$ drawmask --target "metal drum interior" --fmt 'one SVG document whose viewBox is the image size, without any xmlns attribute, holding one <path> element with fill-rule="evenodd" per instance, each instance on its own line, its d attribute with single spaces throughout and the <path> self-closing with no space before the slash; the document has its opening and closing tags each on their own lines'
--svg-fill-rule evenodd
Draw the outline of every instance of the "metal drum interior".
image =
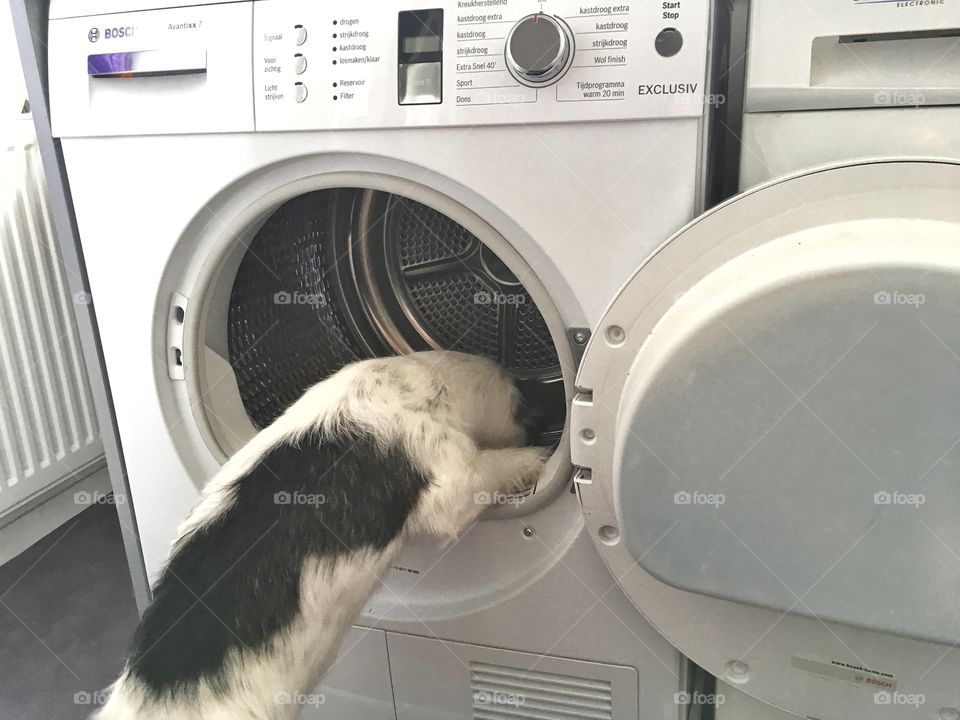
<svg viewBox="0 0 960 720">
<path fill-rule="evenodd" d="M 307 388 L 354 360 L 432 349 L 448 349 L 487 356 L 497 360 L 516 375 L 537 415 L 536 442 L 548 446 L 558 442 L 565 422 L 565 396 L 558 352 L 542 314 L 519 278 L 486 244 L 440 211 L 396 194 L 356 188 L 339 188 L 302 194 L 281 205 L 264 223 L 248 245 L 233 282 L 227 313 L 227 351 L 244 409 L 255 426 L 266 427 Z"/>
</svg>

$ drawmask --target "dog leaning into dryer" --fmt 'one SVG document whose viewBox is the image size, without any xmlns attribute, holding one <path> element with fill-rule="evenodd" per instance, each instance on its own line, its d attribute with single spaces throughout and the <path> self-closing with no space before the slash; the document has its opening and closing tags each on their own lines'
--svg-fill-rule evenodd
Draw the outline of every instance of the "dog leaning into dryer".
<svg viewBox="0 0 960 720">
<path fill-rule="evenodd" d="M 525 447 L 524 403 L 509 374 L 492 361 L 460 353 L 426 352 L 353 363 L 315 386 L 229 460 L 205 488 L 200 499 L 182 525 L 135 636 L 124 669 L 96 720 L 237 720 L 241 718 L 275 720 L 295 717 L 299 708 L 281 699 L 311 689 L 335 660 L 342 638 L 408 534 L 426 534 L 451 543 L 485 508 L 475 501 L 475 493 L 507 493 L 530 486 L 539 475 L 546 455 L 541 448 Z"/>
</svg>

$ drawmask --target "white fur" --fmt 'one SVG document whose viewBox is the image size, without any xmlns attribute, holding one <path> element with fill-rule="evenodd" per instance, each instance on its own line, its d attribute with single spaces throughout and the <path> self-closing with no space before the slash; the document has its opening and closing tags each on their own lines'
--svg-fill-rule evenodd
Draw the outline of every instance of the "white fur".
<svg viewBox="0 0 960 720">
<path fill-rule="evenodd" d="M 544 454 L 540 449 L 518 447 L 525 434 L 513 418 L 518 398 L 509 376 L 492 361 L 458 353 L 431 352 L 354 363 L 310 389 L 274 423 L 256 436 L 229 461 L 205 488 L 198 503 L 179 529 L 174 549 L 229 507 L 231 485 L 244 476 L 264 454 L 283 441 L 294 441 L 314 429 L 327 438 L 357 426 L 367 429 L 383 445 L 399 446 L 431 481 L 405 523 L 403 533 L 382 552 L 368 550 L 338 559 L 316 558 L 306 560 L 301 579 L 301 611 L 294 622 L 265 652 L 232 651 L 227 662 L 229 695 L 218 698 L 207 684 L 201 685 L 196 700 L 156 704 L 125 668 L 96 720 L 289 720 L 298 714 L 298 706 L 276 702 L 279 696 L 309 692 L 333 663 L 344 634 L 400 548 L 404 536 L 412 533 L 433 535 L 447 542 L 454 540 L 485 508 L 474 501 L 475 493 L 511 492 L 533 482 L 541 470 Z"/>
</svg>

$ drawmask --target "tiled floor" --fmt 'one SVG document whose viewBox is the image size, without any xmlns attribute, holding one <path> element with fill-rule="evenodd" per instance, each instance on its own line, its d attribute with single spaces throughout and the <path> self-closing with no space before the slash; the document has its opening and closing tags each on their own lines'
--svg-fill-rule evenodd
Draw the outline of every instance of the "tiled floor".
<svg viewBox="0 0 960 720">
<path fill-rule="evenodd" d="M 136 623 L 137 615 L 115 510 L 110 504 L 91 507 L 0 568 L 0 720 L 72 720 L 88 717 L 103 694 L 99 692 L 115 679 L 122 665 L 122 658 Z"/>
</svg>

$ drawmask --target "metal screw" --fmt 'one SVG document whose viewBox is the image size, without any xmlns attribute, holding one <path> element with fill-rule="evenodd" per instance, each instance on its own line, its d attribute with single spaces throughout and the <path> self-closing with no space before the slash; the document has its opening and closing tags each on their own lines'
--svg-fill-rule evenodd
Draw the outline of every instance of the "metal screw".
<svg viewBox="0 0 960 720">
<path fill-rule="evenodd" d="M 533 536 L 535 533 L 534 529 L 530 527 L 524 527 L 522 532 L 524 536 L 528 538 Z"/>
<path fill-rule="evenodd" d="M 576 331 L 574 334 L 574 340 L 576 344 L 581 345 L 585 344 L 588 339 L 587 334 L 583 331 Z"/>
</svg>

